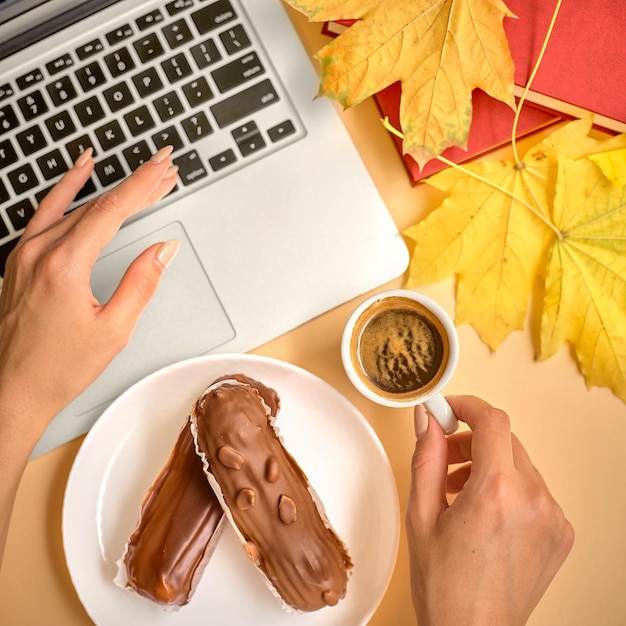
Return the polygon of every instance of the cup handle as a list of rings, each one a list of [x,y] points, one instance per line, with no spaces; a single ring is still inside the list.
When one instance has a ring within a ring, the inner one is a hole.
[[[441,394],[437,394],[425,402],[424,405],[427,411],[431,413],[440,424],[445,434],[448,435],[454,433],[458,427],[458,421],[451,407]]]

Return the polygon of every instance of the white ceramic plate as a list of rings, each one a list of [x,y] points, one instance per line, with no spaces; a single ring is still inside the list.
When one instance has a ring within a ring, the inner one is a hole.
[[[189,360],[170,366],[142,380],[116,400],[103,414],[87,436],[75,460],[66,489],[63,513],[63,536],[66,558],[73,583],[89,616],[100,626],[139,626],[217,624],[221,626],[284,625],[357,626],[368,622],[385,592],[395,564],[399,538],[399,506],[394,478],[383,447],[364,417],[336,390],[310,373],[281,361],[250,355],[216,355]],[[346,596],[337,606],[310,613],[286,613],[267,587],[261,574],[252,566],[230,527],[225,530],[190,603],[176,612],[168,612],[131,591],[114,586],[116,564],[135,525],[143,497],[167,459],[178,434],[197,396],[217,377],[241,372],[277,389],[282,403],[277,423],[285,445],[304,470],[321,499],[333,527],[348,546],[354,565]]]

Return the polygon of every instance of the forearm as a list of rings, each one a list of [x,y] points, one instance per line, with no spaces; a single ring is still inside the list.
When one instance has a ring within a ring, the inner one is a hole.
[[[21,478],[35,445],[40,437],[40,426],[36,426],[39,422],[27,419],[24,415],[17,414],[15,407],[17,403],[9,401],[8,394],[0,394],[0,565],[3,556],[11,515]]]

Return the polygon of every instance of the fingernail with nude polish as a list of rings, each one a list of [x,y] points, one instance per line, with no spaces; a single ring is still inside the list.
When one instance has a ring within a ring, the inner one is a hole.
[[[419,439],[428,429],[428,417],[427,413],[425,409],[422,405],[417,405],[414,410],[414,426],[416,437]]]
[[[171,165],[166,171],[162,179],[166,179],[171,177],[176,176],[179,170],[179,166],[177,165]]]
[[[160,163],[164,161],[171,154],[173,150],[173,146],[169,145],[163,147],[154,154],[152,156],[150,160],[155,163]]]
[[[91,159],[93,152],[93,147],[87,147],[77,158],[74,163],[74,168],[79,168],[87,164],[87,162]]]
[[[176,255],[179,249],[180,244],[178,240],[172,239],[162,244],[158,251],[156,256],[156,260],[158,264],[165,268],[170,264]]]

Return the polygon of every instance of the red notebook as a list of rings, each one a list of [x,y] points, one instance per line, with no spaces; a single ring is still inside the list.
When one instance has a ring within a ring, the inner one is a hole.
[[[441,155],[455,163],[461,163],[476,158],[510,142],[512,138],[512,131],[515,113],[508,105],[492,98],[479,90],[475,90],[472,95],[473,113],[468,139],[467,150],[456,147],[447,148]],[[554,113],[531,106],[523,106],[518,123],[516,137],[521,137],[563,120]],[[374,96],[383,116],[387,116],[394,127],[400,129],[399,113],[400,83],[395,83]],[[431,160],[420,170],[416,162],[410,155],[402,154],[402,140],[393,134],[392,136],[411,178],[414,183],[447,167],[446,164],[436,159]]]
[[[559,112],[567,117],[582,117],[593,111],[596,126],[615,132],[626,132],[626,5],[623,0],[563,0],[547,49],[527,97],[528,102]],[[526,84],[537,59],[556,4],[556,0],[505,0],[506,4],[519,19],[505,19],[504,24],[515,65],[516,92],[518,96]]]

